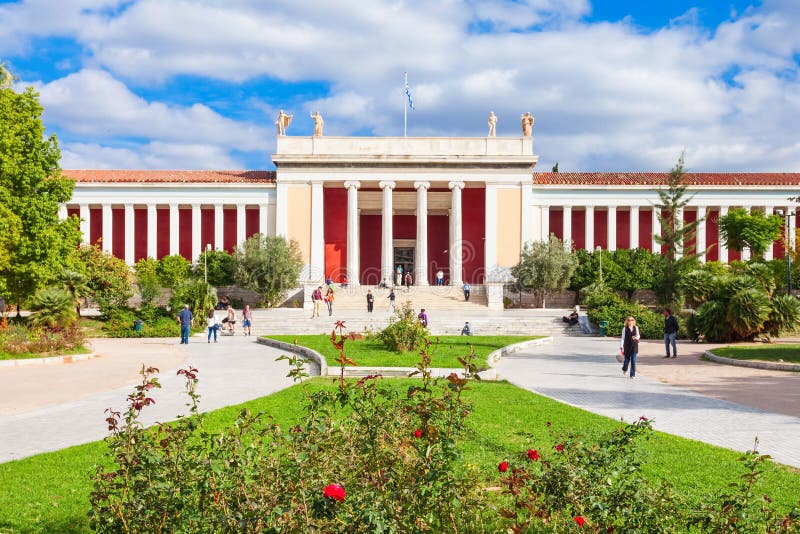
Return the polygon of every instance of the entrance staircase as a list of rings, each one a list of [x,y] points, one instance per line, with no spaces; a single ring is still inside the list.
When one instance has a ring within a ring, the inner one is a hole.
[[[399,307],[404,301],[410,301],[415,309],[424,308],[429,311],[438,310],[462,311],[466,310],[485,311],[487,307],[487,299],[484,287],[480,285],[471,286],[471,293],[469,302],[465,301],[462,288],[447,286],[423,286],[399,287],[395,289],[395,305]],[[367,291],[371,290],[375,298],[375,310],[388,310],[389,298],[389,290],[372,286],[350,286],[343,288],[335,285],[335,292],[334,309],[344,311],[366,311],[366,299]]]

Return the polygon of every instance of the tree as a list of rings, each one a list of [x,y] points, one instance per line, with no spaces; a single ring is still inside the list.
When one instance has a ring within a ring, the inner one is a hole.
[[[83,273],[65,268],[62,274],[60,280],[63,285],[64,289],[70,293],[76,312],[77,316],[80,316],[80,299],[90,296],[92,292],[87,283],[87,278]]]
[[[742,252],[745,247],[750,249],[754,257],[763,258],[766,251],[776,239],[780,238],[783,224],[783,217],[776,215],[767,216],[761,211],[750,213],[746,208],[733,208],[725,215],[720,217],[718,222],[721,237],[728,248]]]
[[[136,275],[136,283],[139,289],[142,305],[149,305],[158,295],[161,287],[158,275],[158,269],[159,261],[149,257],[140,259],[134,266],[134,270]]]
[[[102,250],[96,245],[83,245],[74,250],[67,259],[67,265],[69,269],[82,273],[86,276],[86,284],[92,291],[102,311],[106,313],[113,309],[126,306],[128,301],[133,295],[131,271],[124,261]]]
[[[161,286],[167,288],[174,289],[189,277],[191,273],[191,263],[182,256],[178,255],[163,256],[158,262],[157,273]]]
[[[29,321],[33,326],[40,327],[50,330],[59,330],[72,325],[76,322],[77,317],[73,309],[73,298],[69,291],[63,288],[51,286],[40,290],[35,294],[31,300],[31,309],[34,313],[30,316]]]
[[[681,220],[683,210],[693,197],[686,195],[686,190],[684,164],[684,154],[681,154],[677,163],[670,172],[668,176],[666,189],[661,188],[657,191],[660,201],[656,206],[658,219],[661,226],[661,234],[654,236],[657,243],[667,248],[664,256],[666,260],[663,283],[659,290],[661,301],[668,303],[674,303],[679,301],[678,282],[684,264],[696,258],[696,254],[692,247],[686,245],[694,238],[697,225],[704,219],[698,216],[697,220],[686,224]]]
[[[11,222],[4,222],[2,230],[6,232],[0,244],[6,260],[0,264],[0,288],[18,305],[38,289],[56,281],[61,273],[64,260],[80,241],[79,222],[76,216],[61,222],[58,217],[59,205],[68,201],[72,195],[74,182],[61,177],[59,166],[60,153],[55,135],[45,138],[45,128],[41,119],[42,109],[37,95],[31,87],[18,94],[11,87],[12,78],[5,68],[0,67],[0,207],[0,217],[6,219],[12,213]]]
[[[200,278],[204,278],[207,265],[207,280],[210,285],[215,286],[228,285],[233,283],[236,265],[233,256],[224,250],[214,250],[210,251],[203,251],[199,257],[195,269],[195,275]]]
[[[234,253],[236,264],[235,282],[240,286],[258,292],[263,298],[266,306],[271,307],[281,303],[289,289],[296,287],[303,262],[298,243],[293,240],[288,242],[282,237],[268,237],[262,234],[255,234],[246,240]]]
[[[557,161],[554,166],[552,168],[552,172],[554,173],[558,173],[559,171],[559,165]]]
[[[541,241],[526,243],[521,254],[520,262],[512,268],[511,273],[516,279],[519,286],[524,289],[533,290],[541,302],[541,306],[545,308],[547,292],[566,288],[578,264],[578,260],[555,235],[551,234],[546,242]]]

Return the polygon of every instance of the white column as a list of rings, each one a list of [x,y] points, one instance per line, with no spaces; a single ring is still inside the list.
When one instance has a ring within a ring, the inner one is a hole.
[[[125,204],[124,209],[124,232],[125,238],[124,248],[125,262],[129,265],[133,265],[135,262],[135,251],[134,247],[135,241],[135,218],[134,206],[131,204]]]
[[[180,233],[179,222],[179,208],[178,204],[169,204],[170,211],[169,224],[170,229],[169,250],[169,255],[175,255],[179,254],[179,239]]]
[[[311,223],[311,243],[309,280],[314,281],[322,281],[325,277],[325,254],[324,231],[324,195],[323,184],[321,181],[311,182],[311,204],[312,208]],[[332,209],[332,205],[327,208]]]
[[[520,251],[525,244],[529,242],[533,239],[532,232],[532,224],[533,220],[532,209],[533,196],[532,189],[532,183],[529,177],[521,182],[521,236]],[[549,235],[545,235],[545,238],[549,238]]]
[[[792,205],[787,207],[787,213],[795,214],[795,217],[790,217],[789,222],[788,237],[789,235],[788,244],[788,251],[794,251],[796,242],[796,220],[797,206]]]
[[[661,249],[661,245],[656,242],[655,236],[660,235],[661,233],[661,226],[660,221],[658,217],[659,213],[659,208],[655,205],[652,210],[652,234],[651,249],[653,253],[660,253]]]
[[[199,204],[192,204],[191,207],[192,234],[191,245],[191,256],[190,261],[193,262],[197,261],[202,250],[201,227],[201,210]]]
[[[488,183],[487,182],[485,192],[485,225],[484,244],[485,278],[488,283],[494,281],[493,276],[497,266],[497,250],[496,246],[497,232],[497,185]]]
[[[427,192],[431,182],[424,181],[414,182],[414,187],[417,191],[416,220],[417,224],[416,229],[415,268],[415,284],[422,286],[429,286],[428,277],[428,220]]]
[[[105,252],[112,253],[113,247],[113,217],[112,206],[109,204],[102,204],[102,250]]]
[[[741,252],[740,255],[742,261],[748,261],[751,257],[751,251],[748,247],[744,247]],[[752,213],[752,207],[750,206],[745,206],[743,207],[749,215]]]
[[[157,213],[157,204],[147,204],[147,256],[151,258],[157,258],[157,242],[158,236]]]
[[[590,252],[594,250],[594,206],[585,206],[585,249]]]
[[[58,218],[61,222],[62,221],[66,220],[68,217],[68,212],[66,204],[59,204],[58,211]]]
[[[80,204],[79,209],[80,225],[80,229],[82,236],[82,243],[89,244],[90,238],[90,212],[88,204]]]
[[[773,252],[774,254],[774,242],[770,243],[765,252],[764,259],[768,261],[772,260],[774,257]],[[765,206],[764,211],[765,217],[769,218],[773,214],[774,208],[771,206]]]
[[[276,183],[276,219],[275,232],[276,236],[281,236],[286,237],[288,232],[288,186],[284,183]]]
[[[347,276],[349,283],[355,286],[360,285],[360,235],[358,203],[358,190],[360,187],[360,182],[356,181],[348,181],[343,184],[347,190],[347,256],[346,260],[347,270]]]
[[[217,250],[224,250],[224,204],[214,204],[214,248]]]
[[[243,204],[236,204],[236,216],[237,224],[236,237],[236,241],[237,247],[242,245],[246,238],[246,206]]]
[[[392,181],[380,181],[379,186],[382,190],[382,229],[381,252],[381,278],[386,278],[390,285],[394,282],[393,247],[393,214],[392,191],[397,184]]]
[[[542,205],[540,210],[541,216],[541,235],[540,239],[545,242],[549,241],[550,230],[549,226],[550,210],[549,206]]]
[[[706,240],[706,206],[697,206],[697,213],[696,217],[699,222],[696,228],[696,237],[695,241],[696,245],[696,254],[698,254],[699,260],[704,263],[706,260],[705,250],[707,245]]]
[[[607,213],[607,249],[610,251],[615,251],[617,247],[617,207],[609,205]]]
[[[674,215],[674,222],[676,229],[680,230],[683,226],[684,210],[680,207]],[[676,259],[680,259],[683,255],[683,251],[686,246],[685,240],[681,240],[679,247],[676,247]]]
[[[265,236],[269,236],[268,204],[259,204],[259,233]]]
[[[633,250],[639,247],[639,206],[631,206],[630,209],[629,232],[629,248]]]
[[[463,285],[462,274],[462,249],[463,245],[462,232],[462,197],[461,193],[464,186],[464,182],[454,182],[449,182],[448,186],[451,190],[451,204],[450,217],[451,239],[449,247],[450,279],[451,286],[456,287]]]
[[[571,222],[572,216],[572,206],[563,206],[562,221],[562,225],[563,241],[566,243],[570,243],[570,247],[571,249],[572,233],[572,226]]]
[[[719,254],[718,255],[719,261],[722,263],[728,263],[728,251],[727,247],[724,243],[718,228],[718,235],[717,237]],[[720,206],[719,213],[720,218],[727,215],[729,207],[727,206]]]

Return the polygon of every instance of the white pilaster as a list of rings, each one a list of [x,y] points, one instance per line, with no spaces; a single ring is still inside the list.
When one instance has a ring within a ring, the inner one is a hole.
[[[765,252],[764,259],[768,261],[772,260],[774,257],[773,253],[774,251],[774,242],[770,243]],[[771,206],[765,206],[764,211],[765,217],[769,218],[773,214],[774,208]]]
[[[550,210],[550,206],[542,205],[540,210],[541,214],[541,234],[540,239],[543,241],[549,241],[550,230],[549,226]]]
[[[594,250],[594,206],[585,206],[585,249],[590,252]]]
[[[494,184],[487,183],[485,190],[485,237],[484,242],[485,274],[487,283],[493,281],[493,274],[497,267],[497,250],[496,246],[497,232],[497,186]]]
[[[179,240],[180,236],[179,217],[179,208],[178,204],[169,204],[170,213],[169,222],[170,228],[169,251],[170,256],[179,254]]]
[[[358,206],[358,190],[361,184],[357,181],[348,181],[343,184],[347,190],[347,256],[346,260],[347,270],[347,276],[349,283],[355,286],[360,285],[360,226]]]
[[[741,252],[740,255],[742,261],[748,261],[751,257],[751,251],[749,247],[744,247]],[[750,206],[745,206],[743,207],[749,215],[752,213],[752,207]]]
[[[679,208],[674,216],[675,221],[674,222],[676,229],[681,229],[683,226],[684,209]],[[686,246],[685,241],[681,239],[680,246],[676,247],[676,259],[683,257],[683,251]]]
[[[452,287],[459,287],[463,285],[462,272],[462,249],[463,245],[462,232],[462,197],[461,193],[464,186],[464,182],[449,182],[448,186],[451,190],[451,202],[450,217],[451,239],[449,247],[450,273],[450,282]]]
[[[629,249],[635,249],[639,247],[639,206],[630,206],[629,233]]]
[[[269,229],[268,208],[268,204],[259,204],[259,233],[265,236],[269,236]]]
[[[426,286],[429,284],[428,279],[428,219],[427,192],[431,182],[424,181],[414,182],[414,187],[417,191],[416,218],[417,225],[416,230],[415,265],[415,284],[422,286]]]
[[[607,213],[607,249],[614,252],[617,248],[617,208],[614,206],[609,206]]]
[[[217,250],[224,250],[224,204],[214,204],[214,248]]]
[[[135,251],[134,247],[135,241],[135,218],[134,206],[131,204],[125,204],[124,209],[124,251],[125,261],[129,266],[135,264]]]
[[[526,179],[521,184],[521,236],[520,251],[525,244],[529,242],[533,239],[532,231],[533,214],[532,205],[533,199],[532,184],[530,179]],[[549,238],[549,234],[545,234],[545,239]]]
[[[571,222],[572,216],[572,206],[563,206],[562,225],[563,241],[568,244],[571,249],[572,233],[572,226]]]
[[[198,261],[202,249],[201,222],[201,205],[196,203],[191,205],[192,236],[191,243],[191,257],[190,261],[193,262]]]
[[[699,222],[696,228],[696,237],[695,241],[696,245],[696,254],[698,254],[699,260],[704,263],[706,262],[706,257],[705,250],[707,245],[706,234],[706,206],[697,206],[697,219]]]
[[[288,232],[288,188],[287,184],[278,182],[276,185],[276,215],[275,232],[276,236],[281,236],[286,237]]]
[[[90,212],[88,204],[80,204],[79,207],[80,226],[80,230],[82,235],[82,243],[89,244],[90,238]]]
[[[324,216],[324,194],[323,183],[320,181],[311,182],[311,243],[309,281],[323,281],[326,275],[325,270]],[[327,208],[332,210],[332,205]]]
[[[795,217],[789,217],[789,229],[788,234],[789,236],[788,251],[794,252],[796,243],[796,234],[797,206],[793,205],[787,207],[787,213],[795,214]]]
[[[242,245],[246,239],[246,206],[243,204],[236,204],[236,217],[237,222],[236,239],[237,248]],[[321,183],[320,186],[321,189]],[[323,245],[324,248],[324,242]]]
[[[728,263],[728,249],[723,240],[718,228],[718,233],[717,237],[719,254],[718,255],[719,261],[722,263]],[[720,218],[727,215],[729,207],[727,206],[720,206],[719,213]]]
[[[105,252],[112,253],[113,247],[113,217],[112,206],[109,204],[102,204],[102,250]]]
[[[59,204],[58,211],[58,218],[61,222],[62,221],[66,220],[68,217],[68,212],[66,204]]]
[[[661,235],[661,226],[660,221],[658,217],[659,213],[659,209],[656,205],[652,209],[652,230],[651,251],[657,254],[661,252],[661,245],[657,243],[655,237]]]
[[[157,257],[157,242],[158,236],[157,213],[157,204],[147,204],[147,256],[156,259]]]
[[[380,181],[379,186],[382,190],[382,229],[381,252],[381,279],[385,278],[391,284],[394,280],[394,276],[393,272],[394,268],[393,237],[393,214],[392,191],[395,187],[396,183],[392,181]]]

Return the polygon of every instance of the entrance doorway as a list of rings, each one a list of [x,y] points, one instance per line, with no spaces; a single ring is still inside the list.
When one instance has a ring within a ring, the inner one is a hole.
[[[395,285],[399,286],[403,284],[405,274],[410,272],[414,277],[414,259],[415,251],[414,247],[394,247],[394,267]]]

